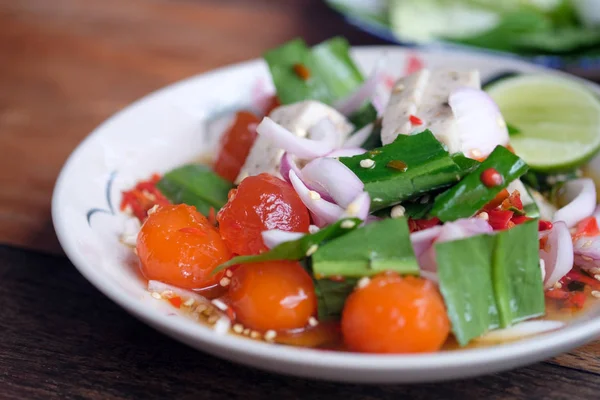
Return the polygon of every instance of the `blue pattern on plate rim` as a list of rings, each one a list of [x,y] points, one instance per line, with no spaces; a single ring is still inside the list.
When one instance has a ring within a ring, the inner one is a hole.
[[[115,213],[111,198],[111,192],[113,183],[115,178],[117,174],[117,170],[110,173],[110,174],[106,183],[105,190],[105,197],[108,208],[107,209],[97,208],[93,208],[87,211],[86,216],[87,223],[91,228],[91,217],[98,213],[102,213],[111,215],[115,216]]]

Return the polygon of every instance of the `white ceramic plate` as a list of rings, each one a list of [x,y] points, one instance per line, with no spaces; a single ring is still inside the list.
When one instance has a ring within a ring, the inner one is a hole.
[[[153,300],[145,290],[145,284],[126,262],[132,252],[119,243],[118,238],[123,231],[126,218],[118,210],[121,191],[154,172],[163,172],[191,160],[212,149],[215,140],[208,135],[207,121],[224,112],[250,106],[261,94],[272,90],[267,68],[261,60],[254,60],[191,78],[158,91],[134,103],[105,122],[80,144],[67,161],[56,184],[52,207],[53,220],[58,237],[67,255],[83,275],[102,292],[133,315],[160,331],[197,349],[234,361],[275,372],[328,380],[371,383],[386,382],[393,383],[435,381],[473,376],[509,369],[545,359],[580,345],[600,335],[600,310],[596,309],[572,322],[561,330],[513,343],[492,347],[416,355],[368,355],[314,350],[270,344],[228,335],[218,335],[210,328],[175,314],[166,302]],[[389,74],[399,76],[416,55],[427,67],[478,68],[484,79],[506,71],[533,72],[542,69],[514,60],[444,51],[416,52],[394,47],[354,48],[355,58],[363,70],[368,71],[382,53],[388,52]]]

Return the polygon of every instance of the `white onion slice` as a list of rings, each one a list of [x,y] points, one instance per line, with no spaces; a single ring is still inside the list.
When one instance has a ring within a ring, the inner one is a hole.
[[[600,235],[595,237],[582,237],[576,240],[573,246],[574,254],[574,264],[586,270],[592,270],[595,275],[600,267]]]
[[[539,250],[540,258],[544,261],[545,275],[545,279],[544,284],[546,288],[552,287],[557,282],[572,269],[574,260],[573,247],[570,232],[565,223],[561,221],[554,223],[552,229],[547,235],[547,240],[544,248]]]
[[[332,121],[328,118],[324,118],[308,129],[308,135],[309,139],[319,142],[323,143],[333,148],[339,148],[342,144],[342,137],[340,133],[336,128]]]
[[[566,325],[565,323],[560,321],[544,320],[534,320],[530,321],[525,321],[504,329],[493,330],[473,340],[480,342],[494,342],[494,343],[519,339],[559,329]]]
[[[582,178],[569,181],[565,183],[562,189],[566,198],[569,203],[565,206],[559,209],[554,215],[553,221],[564,221],[568,228],[574,227],[578,222],[594,213],[596,206],[596,190],[593,181],[589,178]]]
[[[271,249],[285,242],[293,241],[301,238],[306,234],[299,232],[292,232],[276,229],[264,231],[261,234],[264,244],[270,249]]]
[[[359,88],[345,98],[337,101],[334,106],[339,112],[347,116],[348,116],[359,110],[365,102],[371,100],[376,92],[378,85],[383,75],[383,70],[385,63],[385,56],[379,59],[367,79],[363,82]]]
[[[351,170],[338,160],[333,158],[317,158],[307,164],[301,171],[301,178],[306,186],[320,193],[321,195],[326,194],[332,198],[335,203],[345,208],[363,191],[364,187],[363,183]]]
[[[290,182],[289,177],[289,171],[292,170],[295,172],[298,177],[301,177],[301,172],[299,168],[294,160],[292,155],[286,152],[282,156],[280,164],[280,174],[286,181]]]
[[[498,107],[490,96],[482,90],[478,89],[463,87],[456,90],[450,94],[448,102],[451,108],[456,121],[460,143],[461,150],[467,157],[476,158],[484,157],[490,154],[497,145],[505,145],[509,143],[508,129]]]
[[[480,234],[488,234],[494,231],[487,221],[479,218],[471,218],[467,219],[460,219],[453,222],[449,222],[441,226],[438,234],[436,238],[431,239],[431,245],[426,249],[418,248],[420,254],[417,258],[421,271],[428,271],[433,272],[437,271],[437,264],[434,243],[451,241],[466,238]],[[428,229],[434,229],[435,227]],[[414,232],[411,236],[415,234]]]
[[[333,150],[333,146],[321,141],[317,141],[299,137],[275,122],[268,117],[264,117],[260,124],[256,128],[257,133],[270,141],[276,146],[302,159],[311,159],[323,156],[329,153]]]
[[[293,170],[289,170],[289,177],[292,185],[302,201],[309,210],[317,217],[314,219],[317,226],[321,227],[336,221],[344,214],[344,209],[336,204],[330,202],[320,197],[315,196],[312,192],[296,174]]]
[[[342,148],[356,148],[362,146],[369,137],[373,131],[374,123],[370,123],[365,126],[354,133],[343,143]]]
[[[342,218],[349,217],[358,218],[366,222],[369,215],[371,201],[368,192],[365,191],[360,193],[355,199],[351,201],[349,205],[348,205]]]
[[[435,239],[440,235],[443,226],[435,226],[430,228],[415,232],[410,234],[410,238],[413,249],[416,257],[420,257],[424,252],[432,246]]]
[[[352,157],[358,155],[364,154],[367,150],[360,148],[341,148],[343,149],[339,149],[332,151],[333,152],[327,154],[326,157],[332,158],[347,157]]]

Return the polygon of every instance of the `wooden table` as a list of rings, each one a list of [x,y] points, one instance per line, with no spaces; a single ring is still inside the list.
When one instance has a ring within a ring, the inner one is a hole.
[[[0,0],[0,300],[0,397],[5,398],[210,398],[260,398],[269,393],[272,397],[417,398],[598,398],[600,387],[600,343],[591,344],[547,362],[510,372],[471,380],[433,385],[368,387],[316,382],[273,375],[232,364],[192,350],[141,325],[88,284],[65,258],[55,238],[50,217],[50,198],[55,179],[67,155],[97,124],[138,97],[179,79],[230,63],[257,57],[265,50],[299,35],[312,44],[338,34],[344,35],[354,44],[375,44],[379,41],[346,25],[340,17],[326,8],[320,1],[264,0]]]

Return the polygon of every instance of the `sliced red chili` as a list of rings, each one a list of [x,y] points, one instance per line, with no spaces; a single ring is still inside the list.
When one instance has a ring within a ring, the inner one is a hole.
[[[516,215],[510,220],[516,225],[518,225],[528,221],[532,219],[524,215]]]
[[[553,227],[553,226],[552,222],[545,220],[540,220],[538,224],[538,230],[541,231],[551,230]]]
[[[130,190],[122,192],[122,198],[120,206],[121,212],[130,207],[132,214],[142,222],[146,219],[148,211],[156,205],[166,205],[170,204],[169,200],[159,191],[156,185],[160,180],[161,176],[157,174],[153,174],[149,180],[138,182],[134,188]]]
[[[410,115],[409,118],[411,124],[416,125],[422,125],[423,123],[422,119],[414,115]]]
[[[172,297],[167,300],[175,307],[178,308],[180,308],[182,301],[181,297],[175,296],[177,297]]]
[[[576,231],[572,238],[576,239],[583,236],[590,237],[596,236],[600,235],[600,230],[598,226],[596,218],[593,215],[584,219],[577,224]]]
[[[481,174],[480,178],[483,184],[487,187],[493,187],[501,185],[503,182],[503,178],[501,174],[497,170],[493,168],[486,168]]]
[[[488,213],[489,219],[488,221],[494,230],[503,230],[507,229],[511,227],[510,223],[512,218],[514,214],[512,211],[502,210],[489,210]]]

